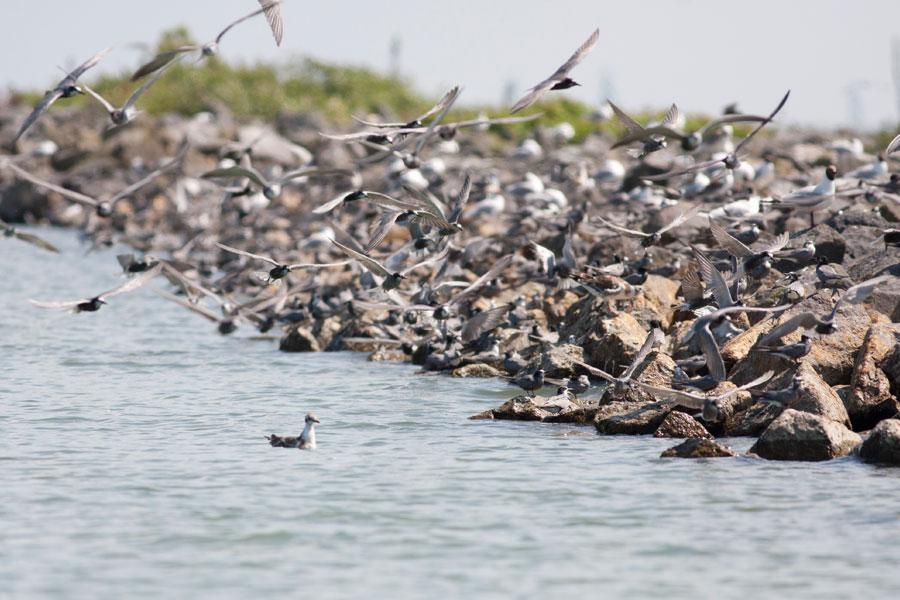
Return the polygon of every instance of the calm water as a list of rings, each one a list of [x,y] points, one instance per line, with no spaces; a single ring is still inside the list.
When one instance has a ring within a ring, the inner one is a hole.
[[[273,341],[252,341],[248,328],[222,338],[210,323],[144,290],[115,298],[97,313],[75,315],[29,306],[24,299],[75,299],[119,284],[114,251],[86,254],[70,232],[43,231],[65,251],[61,258],[14,240],[0,240],[0,598],[256,598],[279,592],[291,597],[454,598],[618,597],[622,598],[893,597],[897,590],[900,470],[870,467],[850,458],[819,464],[782,464],[741,458],[692,461],[660,460],[658,454],[675,442],[642,437],[598,437],[590,428],[465,420],[513,395],[498,382],[417,375],[406,365],[367,362],[355,353],[284,355]],[[270,449],[265,433],[299,434],[306,411],[317,412],[319,451]],[[750,440],[730,440],[735,449],[746,450]]]

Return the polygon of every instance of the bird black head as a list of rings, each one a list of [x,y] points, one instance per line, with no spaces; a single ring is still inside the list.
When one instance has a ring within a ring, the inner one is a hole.
[[[110,217],[112,214],[112,206],[110,202],[106,201],[101,201],[96,205],[95,210],[96,214],[101,217]]]
[[[558,90],[567,89],[572,87],[582,85],[567,77],[566,78],[554,85],[550,90]]]
[[[682,149],[686,151],[692,151],[698,148],[701,142],[702,142],[702,138],[699,132],[692,132],[686,136],[682,138],[681,143]]]
[[[833,181],[836,177],[837,173],[837,168],[833,165],[829,165],[826,170],[826,176],[828,179]]]
[[[365,191],[361,190],[356,190],[349,193],[343,198],[343,202],[351,202],[357,200],[363,199],[368,197],[368,195]]]

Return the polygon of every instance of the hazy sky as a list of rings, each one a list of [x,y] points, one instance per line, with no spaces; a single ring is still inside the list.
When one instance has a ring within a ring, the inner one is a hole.
[[[500,103],[510,82],[520,94],[552,72],[599,26],[602,37],[591,55],[571,73],[584,87],[562,92],[597,105],[607,95],[626,109],[662,108],[675,101],[682,110],[716,112],[732,101],[748,112],[769,112],[788,88],[793,94],[781,115],[788,122],[828,126],[896,126],[900,117],[892,70],[892,43],[900,37],[900,0],[755,0],[751,3],[702,0],[631,1],[567,0],[540,2],[501,0],[395,0],[387,2],[368,0],[283,0],[285,31],[282,47],[277,49],[263,18],[241,24],[224,37],[220,56],[234,62],[284,61],[303,56],[388,70],[391,39],[401,39],[400,67],[421,92],[437,96],[456,83],[465,87],[459,103]],[[224,25],[258,7],[254,0],[4,0],[0,23],[0,55],[4,56],[0,87],[46,88],[60,79],[57,65],[73,66],[114,41],[154,43],[162,30],[185,24],[201,41],[213,38]],[[142,57],[140,51],[123,45],[96,67],[97,71],[137,65]]]

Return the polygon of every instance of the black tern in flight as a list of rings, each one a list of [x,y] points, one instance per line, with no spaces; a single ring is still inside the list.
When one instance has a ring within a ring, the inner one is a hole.
[[[568,77],[568,72],[581,62],[591,51],[598,42],[600,32],[598,27],[592,34],[575,52],[572,56],[549,77],[535,86],[524,96],[512,106],[511,113],[515,113],[529,106],[537,101],[549,91],[566,89],[580,84]]]
[[[722,158],[712,159],[698,163],[686,168],[655,175],[646,176],[645,179],[652,180],[658,180],[667,179],[705,169],[719,163],[723,163],[726,169],[733,170],[739,167],[743,158],[739,153],[744,146],[766,125],[771,122],[784,105],[790,94],[789,90],[772,113],[764,120],[728,154]]]
[[[349,257],[358,262],[367,270],[377,277],[384,278],[380,286],[385,290],[390,290],[395,289],[400,286],[401,281],[407,278],[406,274],[420,267],[437,262],[445,257],[450,248],[446,248],[441,252],[423,261],[413,265],[401,271],[391,272],[380,263],[372,258],[366,255],[341,244],[335,240],[331,240],[334,245]]]
[[[127,123],[137,115],[138,111],[134,108],[134,104],[138,98],[150,88],[165,72],[169,68],[178,62],[174,60],[171,64],[162,69],[153,77],[149,79],[144,83],[129,97],[121,108],[116,108],[108,101],[86,84],[81,84],[85,91],[102,104],[109,114],[113,124],[120,125]]]
[[[316,441],[314,425],[320,422],[313,413],[308,413],[305,418],[305,426],[303,432],[298,437],[284,437],[273,434],[266,437],[272,447],[277,447],[307,449],[312,450],[316,449]]]
[[[779,325],[775,327],[758,341],[758,346],[768,346],[779,341],[783,337],[798,329],[813,329],[816,334],[827,335],[836,331],[834,320],[838,310],[843,303],[856,304],[863,303],[877,286],[896,278],[890,275],[884,275],[863,282],[849,288],[836,303],[829,314],[821,317],[811,312],[805,312],[794,315]]]
[[[108,47],[93,56],[69,73],[61,80],[53,90],[48,90],[19,129],[13,141],[14,145],[28,128],[58,99],[71,97],[84,92],[76,84],[77,79],[87,70],[97,64],[113,47]]]
[[[612,102],[607,100],[614,113],[629,133],[611,147],[616,148],[631,142],[641,140],[643,144],[640,150],[627,152],[633,157],[640,158],[666,147],[665,138],[650,131],[660,128],[669,132],[677,120],[679,113],[676,105],[672,104],[669,110],[658,127],[645,128]]]
[[[647,248],[659,244],[663,234],[679,226],[697,215],[702,207],[700,204],[687,210],[676,217],[673,221],[652,233],[647,233],[623,227],[610,222],[600,216],[595,217],[596,220],[606,227],[629,237],[640,239],[642,247]]]
[[[5,237],[14,237],[48,251],[52,252],[59,253],[59,249],[45,240],[35,235],[19,231],[13,226],[1,220],[0,221],[0,229]]]
[[[217,168],[204,173],[200,176],[204,178],[229,177],[246,177],[252,181],[260,187],[265,197],[270,200],[276,200],[281,194],[283,185],[293,179],[301,177],[323,175],[352,175],[351,171],[345,169],[318,167],[305,167],[290,171],[272,180],[268,180],[255,168],[236,165],[229,167]]]
[[[11,162],[3,163],[0,168],[4,167],[10,169],[16,176],[38,186],[48,189],[76,202],[93,208],[98,216],[107,218],[111,215],[116,202],[131,195],[152,182],[160,175],[170,170],[180,163],[188,148],[187,144],[183,144],[177,155],[171,160],[162,165],[138,181],[132,184],[108,198],[99,200],[76,191],[65,188],[43,180],[24,170]]]
[[[270,257],[252,253],[216,242],[216,246],[229,252],[250,258],[267,262],[274,265],[267,273],[267,279],[269,283],[273,282],[282,278],[289,274],[292,270],[301,269],[324,268],[346,265],[353,261],[348,260],[331,263],[305,263],[285,264],[281,263]]]
[[[163,67],[183,53],[197,50],[201,52],[202,56],[211,56],[217,54],[220,41],[225,34],[235,26],[262,13],[266,13],[267,19],[272,12],[275,5],[280,4],[280,0],[267,0],[265,3],[261,2],[262,8],[240,18],[226,26],[217,36],[214,40],[200,45],[187,45],[159,53],[150,61],[141,66],[132,76],[130,80],[135,81]],[[276,33],[276,42],[278,37]]]
[[[760,250],[754,251],[730,234],[711,217],[709,221],[710,230],[719,245],[740,261],[737,271],[732,277],[739,278],[746,274],[754,278],[758,279],[766,275],[771,268],[771,262],[774,257],[774,253],[783,249],[790,239],[790,233],[784,232]]]
[[[702,420],[711,422],[717,421],[720,415],[722,401],[732,395],[759,385],[769,380],[773,375],[773,371],[768,371],[761,376],[741,386],[713,396],[703,396],[683,391],[657,387],[640,382],[635,382],[639,387],[651,395],[664,401],[696,410],[701,410]]]
[[[105,303],[108,298],[135,290],[142,286],[158,275],[162,267],[161,263],[155,267],[145,272],[115,288],[102,293],[92,298],[87,298],[70,301],[48,302],[32,300],[27,300],[33,305],[46,308],[61,308],[65,309],[72,308],[74,313],[85,312],[95,312]]]

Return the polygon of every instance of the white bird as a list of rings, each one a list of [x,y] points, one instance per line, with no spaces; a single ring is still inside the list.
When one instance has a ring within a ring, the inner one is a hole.
[[[272,447],[279,447],[305,449],[313,450],[317,448],[314,425],[320,422],[313,413],[308,413],[305,418],[305,426],[299,437],[284,437],[273,434],[266,437]]]

